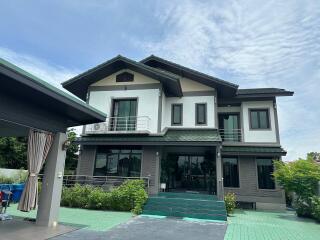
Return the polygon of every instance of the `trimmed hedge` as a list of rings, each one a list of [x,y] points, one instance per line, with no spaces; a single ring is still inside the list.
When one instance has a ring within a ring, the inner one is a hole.
[[[82,185],[77,184],[73,187],[64,187],[62,192],[61,205],[62,206],[77,208],[96,209],[106,210],[125,211],[131,211],[136,214],[140,214],[142,212],[142,208],[146,201],[148,196],[144,188],[144,184],[145,184],[143,180],[126,180],[123,184],[116,188],[108,192],[104,191],[101,187],[96,187],[88,185],[80,186]]]

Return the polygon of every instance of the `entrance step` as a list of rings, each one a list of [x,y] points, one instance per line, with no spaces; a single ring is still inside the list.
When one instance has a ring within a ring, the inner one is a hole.
[[[143,214],[150,215],[156,215],[172,217],[207,219],[210,220],[218,220],[227,221],[227,215],[224,201],[218,201],[216,196],[203,194],[183,193],[160,193],[155,196],[150,196],[143,210]]]

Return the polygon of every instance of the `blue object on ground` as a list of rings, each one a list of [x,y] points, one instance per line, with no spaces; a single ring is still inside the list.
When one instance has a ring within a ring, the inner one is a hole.
[[[12,193],[10,200],[16,203],[17,201],[18,203],[20,199],[24,188],[25,184],[0,184],[0,191],[3,190],[11,191]],[[6,193],[4,197],[7,199]]]
[[[11,196],[12,201],[16,203],[17,202],[19,202],[24,188],[25,184],[12,184],[12,198]]]

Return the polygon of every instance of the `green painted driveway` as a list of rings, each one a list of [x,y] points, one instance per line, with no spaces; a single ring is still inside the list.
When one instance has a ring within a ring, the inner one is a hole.
[[[233,216],[228,218],[228,223],[229,223],[225,237],[225,240],[296,240],[316,240],[320,239],[320,225],[313,220],[296,217],[294,211],[289,211],[281,213],[271,212],[249,211],[245,211],[237,210]]]
[[[105,231],[119,224],[124,223],[131,219],[133,215],[129,212],[100,211],[95,210],[91,210],[71,208],[60,207],[59,218],[60,222],[66,224],[74,225],[78,225],[85,228],[89,230],[101,231]],[[12,215],[21,217],[36,218],[36,211],[32,211],[28,213],[19,211],[17,209],[17,204],[13,204],[8,208],[7,212]]]

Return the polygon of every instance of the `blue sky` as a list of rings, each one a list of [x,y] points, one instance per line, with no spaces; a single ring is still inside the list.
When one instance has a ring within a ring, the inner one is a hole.
[[[254,87],[277,87],[295,91],[294,97],[278,98],[278,107],[282,145],[289,151],[285,160],[292,160],[303,156],[310,151],[320,151],[320,93],[320,5],[318,0],[272,0],[266,1],[250,0],[236,1],[173,0],[137,1],[92,0],[88,1],[66,0],[47,0],[37,1],[3,0],[0,4],[0,56],[12,62],[57,86],[63,81],[119,54],[138,60],[153,54],[238,84],[243,88]]]

